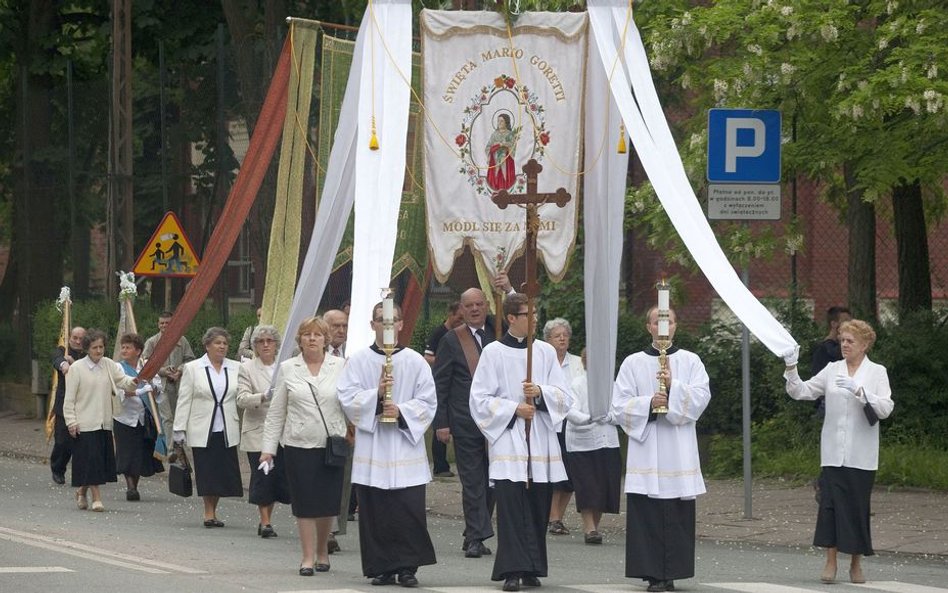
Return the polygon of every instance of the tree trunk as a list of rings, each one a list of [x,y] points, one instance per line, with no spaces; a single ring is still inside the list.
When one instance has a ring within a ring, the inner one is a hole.
[[[931,311],[932,307],[930,264],[925,217],[920,183],[917,179],[911,182],[901,184],[893,188],[892,200],[893,206],[894,228],[897,246],[899,289],[899,315],[902,320],[906,314],[916,311]]]
[[[863,199],[863,191],[855,186],[852,164],[847,163],[843,166],[847,195],[846,221],[849,233],[848,278],[849,307],[854,317],[874,323],[877,317],[875,228],[876,229],[874,204]]]

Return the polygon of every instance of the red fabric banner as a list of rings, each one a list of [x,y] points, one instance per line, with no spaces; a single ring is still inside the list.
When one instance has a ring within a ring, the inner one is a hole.
[[[248,148],[245,158],[209,241],[200,267],[175,311],[171,322],[162,334],[153,354],[139,374],[140,379],[149,380],[155,375],[204,303],[226,262],[254,202],[281,136],[286,112],[291,58],[291,47],[288,39],[284,45]]]

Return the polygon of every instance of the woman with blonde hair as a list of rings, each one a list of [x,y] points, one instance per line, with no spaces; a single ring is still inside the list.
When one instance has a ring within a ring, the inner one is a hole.
[[[879,443],[879,419],[887,418],[894,408],[886,368],[868,359],[867,352],[875,343],[876,335],[869,323],[854,319],[841,323],[838,333],[843,359],[830,363],[808,381],[802,381],[797,370],[798,347],[784,354],[786,389],[792,399],[813,401],[824,395],[826,412],[821,433],[821,494],[813,546],[826,548],[826,560],[820,578],[823,583],[833,583],[836,579],[838,551],[851,555],[849,575],[851,583],[865,583],[860,557],[873,554],[870,527],[870,499],[878,463]]]
[[[340,512],[344,467],[325,465],[326,442],[328,436],[345,436],[346,421],[336,393],[336,384],[346,360],[333,356],[327,356],[330,335],[328,325],[319,317],[309,317],[300,324],[295,337],[301,354],[282,363],[265,423],[259,466],[265,473],[272,469],[282,446],[283,461],[290,493],[292,513],[297,519],[302,555],[299,571],[300,576],[313,576],[315,572],[329,571],[328,541],[334,519]]]

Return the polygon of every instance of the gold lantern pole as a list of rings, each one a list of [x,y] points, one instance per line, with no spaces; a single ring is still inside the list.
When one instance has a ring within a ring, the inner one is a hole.
[[[382,349],[385,354],[384,372],[387,377],[392,377],[393,367],[392,355],[396,347],[393,292],[391,288],[382,288],[383,344]],[[384,401],[392,401],[392,387],[390,384],[385,387]],[[393,417],[387,417],[383,415],[379,421],[383,423],[396,423],[397,419]]]
[[[657,316],[658,334],[655,345],[659,352],[659,393],[667,397],[669,386],[666,382],[665,377],[668,371],[668,365],[667,350],[671,347],[670,330],[670,286],[664,278],[656,285],[658,296]],[[668,414],[667,404],[653,408],[652,412],[656,414]]]

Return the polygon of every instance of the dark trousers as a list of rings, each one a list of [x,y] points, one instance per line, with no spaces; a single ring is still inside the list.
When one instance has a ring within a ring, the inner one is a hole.
[[[461,437],[453,436],[457,470],[462,488],[462,505],[465,522],[464,541],[486,540],[494,535],[491,520],[494,508],[493,490],[488,487],[489,479],[489,466],[486,441],[483,436],[471,437]]]
[[[434,474],[450,471],[450,465],[447,459],[447,445],[438,440],[436,436],[432,434],[431,443],[431,453],[433,464],[433,472]]]
[[[67,467],[72,457],[74,440],[69,434],[63,415],[63,400],[57,397],[54,403],[54,412],[55,416],[54,431],[54,445],[50,457],[50,466],[51,472],[58,474],[65,474]]]

